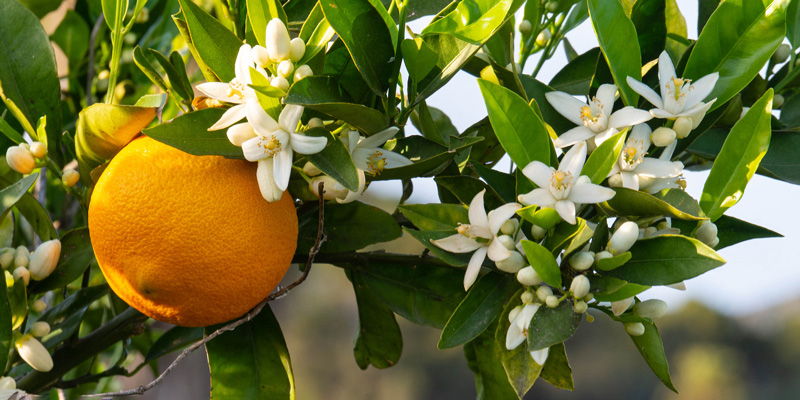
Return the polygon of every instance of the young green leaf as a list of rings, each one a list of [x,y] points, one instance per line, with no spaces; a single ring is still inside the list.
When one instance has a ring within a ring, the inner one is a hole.
[[[600,184],[607,177],[618,160],[626,139],[627,128],[605,141],[593,151],[587,160],[582,170],[581,175],[587,175],[594,184]]]
[[[322,50],[326,50],[328,44],[335,34],[335,32],[323,14],[320,4],[316,2],[311,12],[304,22],[299,35],[306,45],[305,52],[302,58],[296,65],[302,65],[307,63]]]
[[[22,198],[36,181],[39,176],[39,173],[33,173],[6,187],[0,190],[0,216],[0,220],[4,220],[11,211],[12,207]]]
[[[11,312],[12,330],[16,330],[22,325],[26,318],[28,313],[27,296],[26,286],[25,285],[22,277],[15,279],[12,287],[7,288],[8,301]]]
[[[401,49],[404,61],[410,77],[413,81],[419,81],[425,77],[435,66],[439,56],[427,45],[421,36],[411,39],[404,39],[401,45]]]
[[[439,230],[450,230],[454,233],[459,224],[465,224],[469,223],[468,212],[467,208],[459,204],[437,204],[407,204],[399,206],[399,209],[405,217],[419,229],[428,231]]]
[[[545,306],[541,306],[536,313],[531,321],[527,337],[527,346],[530,351],[547,348],[563,342],[572,336],[582,320],[583,315],[574,312],[572,302],[568,300],[564,300],[556,308],[550,308]]]
[[[522,240],[521,244],[528,260],[531,265],[544,282],[552,286],[557,288],[561,287],[562,280],[559,265],[551,252],[537,243],[526,240]],[[535,347],[531,349],[538,349],[541,347]]]
[[[480,44],[489,38],[493,32],[500,27],[511,9],[517,3],[522,3],[514,0],[502,0],[498,1],[484,0],[458,2],[456,9],[439,19],[435,20],[422,31],[422,35],[441,34],[448,34],[472,44]]]
[[[211,126],[222,116],[224,110],[217,108],[208,108],[181,115],[169,123],[163,123],[141,132],[147,136],[193,155],[217,155],[232,158],[243,158],[242,149],[230,143],[226,135],[227,129],[212,131],[206,130]]]
[[[188,0],[178,0],[191,38],[191,42],[202,62],[209,67],[220,80],[225,82],[229,81],[235,77],[235,60],[242,43],[235,35],[217,20],[193,2]]]
[[[666,5],[664,0],[638,0],[633,6],[630,17],[634,24],[637,34],[643,62],[657,59],[660,53],[665,49],[667,33],[665,14]]]
[[[612,75],[620,93],[623,103],[628,106],[637,106],[639,95],[629,87],[626,81],[627,77],[637,80],[641,80],[641,68],[642,62],[638,40],[631,40],[637,36],[636,29],[633,22],[628,18],[622,5],[618,0],[588,0],[588,7],[595,33]]]

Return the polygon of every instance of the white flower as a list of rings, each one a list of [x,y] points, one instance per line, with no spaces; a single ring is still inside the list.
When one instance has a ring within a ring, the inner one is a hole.
[[[323,150],[327,142],[327,138],[306,136],[295,131],[303,112],[303,107],[296,105],[285,105],[277,122],[266,113],[257,101],[246,104],[249,121],[255,131],[257,136],[242,143],[242,148],[245,158],[250,161],[258,161],[259,165],[257,173],[258,182],[265,199],[271,201],[282,192],[287,188],[292,169],[293,151],[303,154],[314,154]],[[280,199],[280,194],[276,198]]]
[[[509,257],[511,253],[497,238],[497,234],[504,222],[512,217],[521,206],[516,203],[508,203],[486,214],[484,206],[485,188],[475,196],[470,204],[468,212],[470,224],[466,225],[458,225],[457,234],[442,239],[430,241],[436,246],[453,253],[464,253],[475,252],[469,261],[464,280],[465,291],[475,282],[486,255],[493,261],[501,261]]]
[[[586,104],[563,92],[550,92],[545,94],[548,101],[558,112],[578,126],[562,134],[554,142],[554,147],[561,148],[590,139],[594,139],[594,145],[599,145],[622,128],[651,120],[652,116],[646,111],[629,106],[612,113],[617,87],[612,84],[603,84],[597,91],[596,95]]]
[[[639,124],[634,127],[630,136],[627,140],[618,160],[609,175],[613,178],[617,175],[616,183],[611,185],[620,184],[624,187],[635,190],[646,189],[649,193],[654,193],[667,187],[678,187],[677,183],[683,172],[683,163],[669,161],[676,142],[666,148],[660,159],[645,157],[651,144],[650,134],[652,130],[645,124]]]
[[[656,108],[649,110],[654,118],[674,119],[683,116],[692,118],[693,128],[698,125],[707,111],[716,100],[716,98],[706,103],[702,102],[712,91],[719,77],[718,71],[707,75],[693,83],[687,79],[677,78],[673,63],[665,50],[659,57],[659,66],[660,96],[648,86],[628,76],[627,82],[631,88],[652,103]]]
[[[257,98],[253,89],[248,86],[251,82],[250,69],[253,68],[266,77],[268,75],[261,66],[257,67],[251,58],[251,47],[245,44],[240,47],[235,63],[235,76],[229,83],[217,82],[208,82],[197,85],[197,89],[209,97],[221,101],[236,104],[226,111],[215,124],[207,129],[210,131],[223,129],[228,127],[245,117],[252,121],[250,111],[245,104],[258,104]]]
[[[515,317],[511,323],[507,332],[506,343],[507,350],[512,350],[516,348],[527,339],[528,331],[531,321],[540,306],[539,304],[526,304],[522,309]],[[543,366],[549,354],[549,347],[530,351],[531,356],[536,363]]]
[[[615,194],[614,190],[591,183],[587,176],[579,176],[585,162],[587,152],[585,142],[578,142],[564,156],[558,170],[548,166],[538,161],[533,161],[523,168],[523,174],[540,188],[518,197],[519,202],[525,205],[537,205],[544,208],[553,208],[557,211],[561,218],[571,224],[576,224],[576,204],[597,203],[611,199]]]

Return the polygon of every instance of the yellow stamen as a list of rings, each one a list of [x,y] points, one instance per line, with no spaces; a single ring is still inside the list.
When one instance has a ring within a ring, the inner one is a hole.
[[[232,97],[236,96],[243,100],[244,94],[245,85],[235,78],[230,81],[226,93],[228,97]]]
[[[583,106],[580,110],[580,119],[583,121],[584,125],[588,125],[597,121],[599,117],[599,115],[594,115],[593,116],[592,111],[590,106]]]
[[[558,190],[563,190],[571,184],[572,176],[570,172],[559,171],[554,172],[551,179],[551,185]]]
[[[378,175],[385,169],[386,165],[386,158],[382,157],[383,153],[380,150],[376,150],[368,159],[367,164],[369,168],[368,172],[374,176]]]

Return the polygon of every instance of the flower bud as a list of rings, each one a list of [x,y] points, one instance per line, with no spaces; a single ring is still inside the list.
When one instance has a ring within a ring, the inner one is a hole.
[[[570,291],[576,299],[582,298],[588,294],[590,288],[590,284],[589,279],[583,275],[579,275],[574,277],[571,283],[570,287]]]
[[[32,303],[30,308],[35,312],[40,313],[44,311],[47,307],[47,305],[43,300],[39,299],[37,299]]]
[[[495,262],[496,267],[500,270],[509,273],[516,273],[522,269],[525,266],[526,262],[525,258],[517,251],[510,251],[510,256],[503,260]]]
[[[267,24],[266,37],[266,47],[268,51],[270,59],[274,61],[281,61],[289,58],[291,53],[291,41],[288,30],[283,22],[278,18],[274,18]]]
[[[269,55],[269,53],[266,48],[258,45],[252,47],[250,53],[250,57],[255,64],[265,69],[271,62]]]
[[[581,300],[579,300],[574,303],[573,308],[574,312],[580,314],[584,313],[587,311],[588,307],[585,301]]]
[[[506,235],[501,235],[497,237],[497,239],[506,249],[511,250],[515,249],[515,245],[516,245],[515,241],[510,236]]]
[[[14,265],[17,267],[24,267],[28,266],[29,262],[30,254],[28,250],[25,246],[19,246],[15,252]]]
[[[295,82],[300,80],[308,76],[314,75],[312,69],[307,65],[302,65],[296,69],[294,73],[294,80]]]
[[[290,55],[289,57],[291,61],[296,62],[303,58],[306,48],[305,42],[299,38],[295,38],[290,40]]]
[[[524,306],[520,305],[514,308],[510,311],[508,316],[509,320],[509,322],[513,322],[522,310]]]
[[[257,135],[253,127],[250,123],[245,122],[233,125],[227,130],[227,136],[230,142],[237,147],[241,147],[244,142],[248,140],[256,137]]]
[[[293,75],[294,69],[294,64],[289,60],[284,60],[279,63],[277,69],[278,74],[283,77],[287,79]]]
[[[545,4],[545,8],[548,12],[553,13],[557,11],[558,7],[559,6],[558,1],[547,1]]]
[[[659,319],[665,315],[667,311],[667,305],[664,301],[656,299],[650,299],[637,303],[633,308],[633,313],[638,316],[652,319],[653,320]]]
[[[776,50],[773,54],[771,58],[774,64],[779,64],[787,61],[791,54],[791,47],[787,44],[781,44]]]
[[[677,138],[682,139],[688,136],[692,129],[694,125],[692,119],[688,117],[682,116],[676,119],[674,124],[672,128],[675,131]]]
[[[538,35],[536,39],[536,44],[541,47],[544,47],[550,41],[551,37],[551,32],[547,29],[543,29]]]
[[[1,378],[0,379],[0,389],[12,390],[16,389],[16,383],[14,379],[11,377],[5,376]]]
[[[78,171],[73,169],[69,168],[63,172],[62,177],[62,183],[67,187],[72,187],[76,185],[80,179],[80,175]]]
[[[558,297],[554,295],[549,295],[551,296],[547,296],[545,300],[545,304],[550,308],[554,308],[558,306],[559,305],[559,301]]]
[[[569,258],[569,263],[575,270],[582,271],[588,270],[594,263],[594,256],[589,252],[581,251],[576,253]]]
[[[624,313],[630,306],[633,302],[633,297],[632,297],[617,301],[611,303],[612,311],[615,316],[618,316]]]
[[[319,198],[318,187],[320,182],[324,183],[323,194],[323,199],[327,200],[344,199],[348,194],[348,190],[340,185],[341,189],[336,189],[337,183],[334,179],[326,175],[320,175],[313,178],[309,184],[309,189]]]
[[[533,224],[531,230],[531,235],[536,241],[543,239],[546,234],[547,233],[545,229],[535,224]]]
[[[615,255],[627,252],[631,248],[638,238],[639,232],[638,224],[628,221],[619,226],[619,227],[614,233],[609,241],[608,250],[611,254]]]
[[[313,177],[321,174],[322,172],[320,169],[315,166],[310,162],[306,162],[304,166],[303,167],[303,172],[310,177]]]
[[[543,281],[541,278],[532,266],[528,266],[519,270],[516,275],[517,279],[522,285],[529,286],[533,286],[541,284]]]
[[[30,151],[33,156],[40,159],[45,157],[47,154],[47,149],[45,145],[43,143],[39,142],[33,142],[30,146]]]
[[[532,29],[532,25],[530,21],[528,20],[523,20],[519,25],[519,32],[524,35],[528,35],[531,31]]]
[[[28,174],[32,172],[35,167],[36,161],[30,151],[19,146],[12,146],[7,149],[6,156],[6,160],[10,168],[17,172],[24,174]]]
[[[654,236],[657,232],[658,231],[656,227],[650,226],[642,230],[643,235],[641,236],[644,238],[650,238]]]
[[[785,99],[783,95],[779,94],[775,94],[773,98],[773,109],[777,109],[782,107],[781,106],[785,103]]]
[[[624,326],[627,333],[631,336],[640,336],[644,334],[645,332],[645,328],[643,324],[639,322],[632,322],[630,323],[625,323]]]
[[[501,225],[500,230],[504,235],[513,235],[516,231],[519,225],[519,222],[515,219],[510,219],[506,221]]]
[[[608,181],[609,187],[623,187],[623,182],[621,174],[618,173],[613,175],[608,178]]]
[[[57,265],[61,250],[61,243],[57,238],[40,244],[31,257],[29,267],[31,278],[38,281],[46,278],[51,274]]]
[[[547,286],[541,286],[537,289],[536,293],[537,297],[540,301],[545,302],[547,298],[553,295],[553,293],[551,288]]]
[[[27,268],[23,267],[17,267],[13,272],[13,278],[15,281],[21,278],[22,278],[23,282],[25,286],[28,286],[30,279],[30,273]]]
[[[276,76],[270,82],[272,86],[279,89],[283,91],[288,91],[290,85],[287,79],[281,76]]]
[[[614,257],[613,256],[610,252],[606,251],[602,251],[595,254],[595,261],[598,262],[603,259],[610,258]]]
[[[529,304],[534,302],[535,297],[534,293],[533,293],[529,291],[524,291],[521,296],[521,301],[525,304]]]
[[[33,336],[38,338],[43,337],[50,333],[51,329],[50,325],[47,322],[41,321],[33,323],[30,329],[30,332]]]
[[[718,233],[718,229],[716,225],[710,221],[706,220],[701,223],[700,227],[698,227],[695,233],[695,237],[702,242],[708,245],[715,242],[717,238]]]
[[[665,127],[660,127],[651,133],[651,139],[654,145],[658,147],[665,147],[671,144],[676,140],[677,134],[673,129]]]
[[[4,248],[0,254],[0,266],[4,269],[8,269],[14,263],[16,251],[12,248]]]
[[[49,372],[53,367],[53,361],[51,356],[45,347],[36,339],[30,334],[26,334],[16,341],[15,346],[20,357],[35,370],[42,372]]]
[[[324,123],[320,118],[316,117],[309,119],[308,126],[310,128],[324,128]]]

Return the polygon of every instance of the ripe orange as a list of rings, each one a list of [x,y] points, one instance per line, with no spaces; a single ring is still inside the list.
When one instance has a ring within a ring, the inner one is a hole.
[[[131,142],[116,155],[98,180],[91,198],[88,217],[91,240],[97,260],[111,288],[125,302],[152,318],[183,326],[207,326],[239,317],[255,306],[273,290],[287,271],[296,248],[298,232],[298,221],[291,197],[286,193],[279,202],[268,203],[262,198],[256,179],[256,164],[214,156],[193,156],[147,137],[141,137]]]

